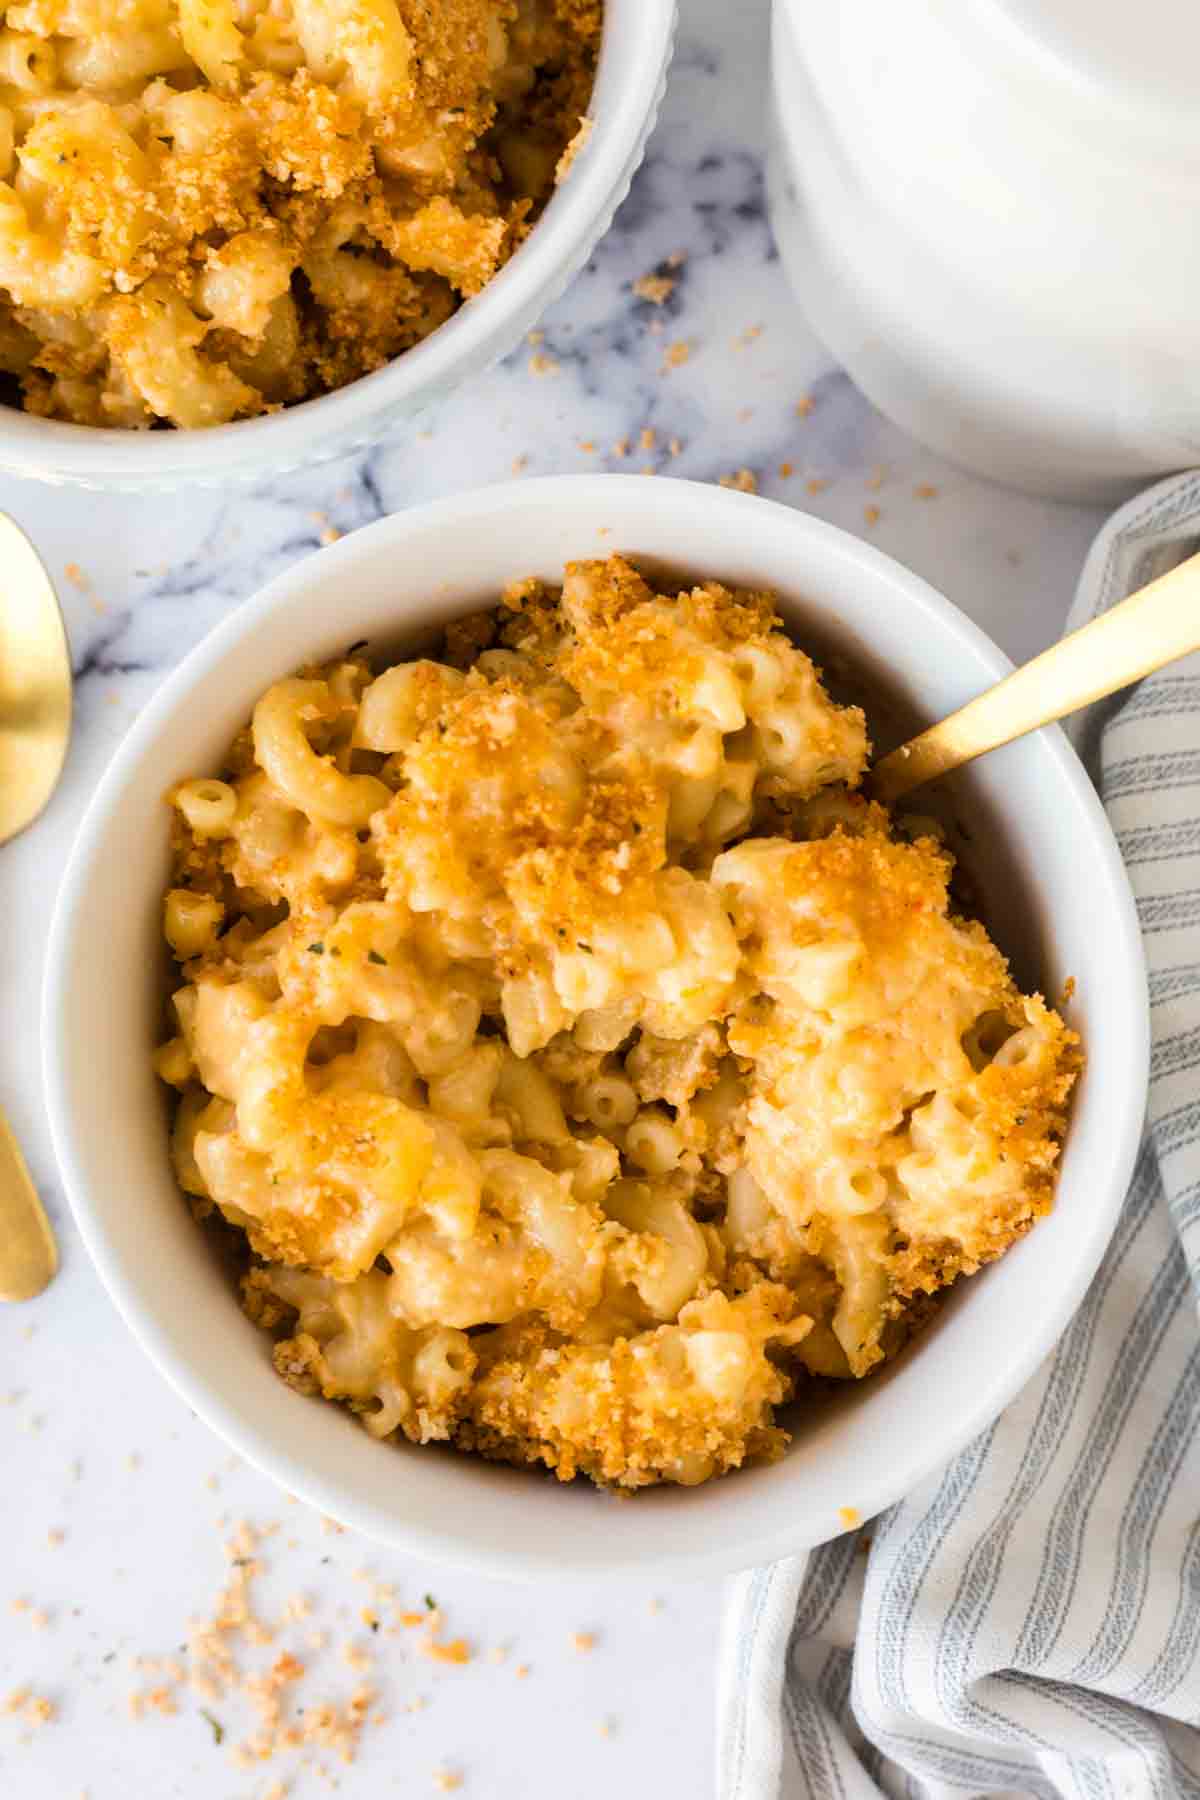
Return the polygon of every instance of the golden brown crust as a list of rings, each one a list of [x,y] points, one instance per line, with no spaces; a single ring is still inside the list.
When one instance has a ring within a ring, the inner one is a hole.
[[[239,1229],[263,1262],[244,1281],[246,1312],[278,1337],[276,1367],[289,1385],[347,1403],[376,1435],[453,1439],[458,1447],[623,1489],[714,1477],[787,1442],[776,1413],[808,1379],[859,1378],[898,1351],[948,1284],[1001,1254],[1048,1209],[1079,1048],[1060,1016],[1018,988],[983,927],[954,911],[951,858],[934,836],[894,837],[887,812],[856,792],[868,750],[862,714],[831,703],[810,660],[777,630],[771,596],[704,584],[665,594],[625,557],[569,565],[562,591],[539,579],[512,583],[496,615],[473,614],[446,635],[452,666],[420,661],[374,675],[357,652],[272,689],[230,751],[225,778],[173,796],[199,823],[173,827],[175,904],[225,928],[187,947],[175,1038],[159,1066],[183,1090],[173,1145],[182,1185]]]
[[[407,73],[378,92],[357,90],[344,62],[310,68],[293,40],[280,64],[267,38],[289,30],[270,9],[237,33],[241,58],[218,89],[186,57],[117,108],[102,89],[82,109],[40,112],[23,143],[51,179],[64,249],[91,272],[90,299],[74,307],[14,289],[15,321],[30,338],[12,341],[2,361],[20,381],[29,410],[90,424],[203,423],[143,384],[130,348],[142,340],[138,292],[150,278],[170,283],[193,322],[201,357],[232,377],[218,401],[220,419],[242,417],[325,392],[375,370],[438,328],[465,298],[478,293],[520,245],[553,190],[555,165],[579,135],[596,67],[602,8],[535,0],[398,0],[397,31],[408,34]],[[214,256],[241,233],[272,233],[292,273],[265,326],[211,313],[204,275]],[[341,22],[339,45],[379,49],[381,12],[376,0],[360,0]],[[58,20],[50,8],[40,22],[55,46]],[[79,333],[60,330],[66,314]]]

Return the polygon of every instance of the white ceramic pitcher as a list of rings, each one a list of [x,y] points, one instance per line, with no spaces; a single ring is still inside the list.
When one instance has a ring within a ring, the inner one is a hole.
[[[1194,0],[863,0],[774,0],[769,192],[773,226],[790,279],[811,322],[868,397],[888,416],[939,452],[982,473],[1034,492],[1109,501],[1135,483],[1200,460],[1200,5]]]

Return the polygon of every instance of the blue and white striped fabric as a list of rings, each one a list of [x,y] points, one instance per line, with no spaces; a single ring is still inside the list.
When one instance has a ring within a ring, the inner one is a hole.
[[[1200,658],[1192,658],[1086,715],[1074,735],[1100,789],[1129,868],[1147,946],[1153,1010],[1153,1049],[1147,1133],[1120,1225],[1091,1291],[1054,1355],[998,1422],[939,1474],[873,1523],[799,1558],[740,1577],[731,1589],[721,1674],[719,1800],[866,1800],[870,1797],[1035,1796],[1051,1800],[1200,1800],[1200,914]],[[1069,624],[1074,629],[1200,545],[1200,473],[1165,482],[1118,512],[1092,548]]]

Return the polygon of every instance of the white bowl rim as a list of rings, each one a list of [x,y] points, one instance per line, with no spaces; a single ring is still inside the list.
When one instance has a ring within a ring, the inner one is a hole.
[[[643,34],[628,60],[632,78],[608,86],[606,112],[576,156],[567,179],[554,192],[529,237],[481,293],[463,302],[443,326],[378,370],[334,390],[270,414],[204,429],[135,431],[43,419],[14,407],[0,407],[0,466],[43,479],[97,483],[201,479],[215,470],[238,470],[250,463],[268,475],[282,458],[286,466],[315,458],[319,442],[355,442],[354,432],[371,433],[371,420],[437,393],[459,364],[488,349],[493,334],[503,335],[504,319],[519,317],[572,261],[626,174],[662,82],[675,28],[676,0],[637,0],[623,11],[629,27]],[[596,82],[613,54],[607,37],[602,38]]]
[[[492,1577],[532,1580],[563,1569],[551,1546],[541,1553],[507,1549],[501,1558],[436,1529],[397,1522],[337,1484],[313,1475],[300,1458],[262,1444],[200,1370],[167,1347],[137,1278],[107,1244],[102,1214],[83,1174],[83,1148],[76,1138],[64,1047],[71,941],[86,926],[88,870],[103,850],[108,816],[149,740],[236,643],[275,614],[285,614],[296,592],[311,586],[316,558],[331,589],[385,535],[395,543],[444,521],[446,528],[481,527],[515,501],[614,510],[626,493],[643,505],[650,485],[662,505],[723,510],[743,534],[752,534],[765,509],[866,575],[902,583],[915,613],[934,620],[983,679],[998,680],[1014,666],[987,634],[933,587],[884,552],[833,525],[776,501],[684,480],[603,473],[529,478],[478,488],[382,518],[285,569],[214,628],[162,683],[121,742],[90,801],[68,860],[49,934],[41,1020],[46,1103],[57,1162],[80,1234],[110,1296],[141,1348],[194,1412],[253,1466],[324,1513],[404,1552]],[[1113,984],[1124,987],[1131,1029],[1126,1052],[1131,1076],[1119,1110],[1109,1115],[1108,1200],[1089,1215],[1075,1260],[1043,1312],[1026,1322],[1005,1365],[981,1370],[972,1405],[964,1408],[931,1457],[914,1431],[908,1458],[861,1481],[854,1499],[863,1518],[876,1516],[958,1452],[998,1417],[1057,1343],[1092,1281],[1120,1216],[1142,1133],[1150,1054],[1150,1017],[1142,939],[1127,873],[1097,793],[1059,726],[1032,733],[1049,773],[1085,821],[1129,956],[1113,970]],[[826,1540],[783,1523],[731,1548],[728,1542],[672,1560],[673,1575],[693,1577],[768,1563]],[[606,1575],[645,1578],[645,1554],[617,1544],[604,1564]]]

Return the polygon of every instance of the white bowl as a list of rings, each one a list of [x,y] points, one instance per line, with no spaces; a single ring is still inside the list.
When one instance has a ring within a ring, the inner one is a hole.
[[[1113,504],[1136,486],[1197,460],[1200,239],[1195,227],[1197,151],[1194,75],[1200,16],[1195,0],[982,0],[844,0],[815,8],[808,0],[773,0],[766,190],[771,227],[797,301],[838,362],[879,410],[936,452],[981,474],[1040,495]]]
[[[973,831],[972,867],[991,927],[1017,959],[1018,973],[1056,996],[1075,977],[1070,1013],[1088,1047],[1053,1213],[996,1265],[958,1287],[931,1326],[892,1367],[799,1419],[786,1459],[692,1489],[660,1488],[620,1505],[581,1483],[571,1487],[439,1449],[381,1446],[339,1408],[294,1394],[272,1372],[268,1338],[245,1319],[176,1188],[168,1161],[163,1095],[149,1065],[162,1017],[161,895],[169,870],[164,790],[187,773],[211,770],[264,687],[301,663],[330,656],[360,637],[401,650],[423,631],[490,600],[512,575],[557,576],[565,560],[623,549],[689,572],[772,587],[798,640],[850,664],[927,720],[945,713],[1007,671],[1004,655],[945,599],[883,554],[824,523],[771,502],[692,483],[600,474],[499,485],[386,518],[288,570],[211,634],[166,682],[125,738],[91,804],[64,882],[49,948],[44,1024],[46,1093],[58,1159],[81,1232],[115,1302],[145,1349],[196,1412],[251,1462],[331,1516],[408,1551],[494,1574],[697,1572],[757,1564],[830,1538],[845,1506],[869,1517],[939,1465],[994,1418],[1057,1341],[1096,1269],[1121,1207],[1139,1138],[1147,1082],[1148,1014],[1140,936],[1125,873],[1099,801],[1060,730],[1046,730],[989,757],[962,779],[957,804]]]
[[[428,338],[376,372],[334,392],[270,415],[204,430],[137,432],[49,421],[0,405],[0,470],[55,483],[118,491],[169,491],[184,484],[219,485],[260,479],[355,451],[438,401],[512,350],[590,256],[629,190],[664,92],[675,27],[675,0],[605,0],[605,20],[596,81],[589,109],[594,128],[527,241],[489,285]]]

